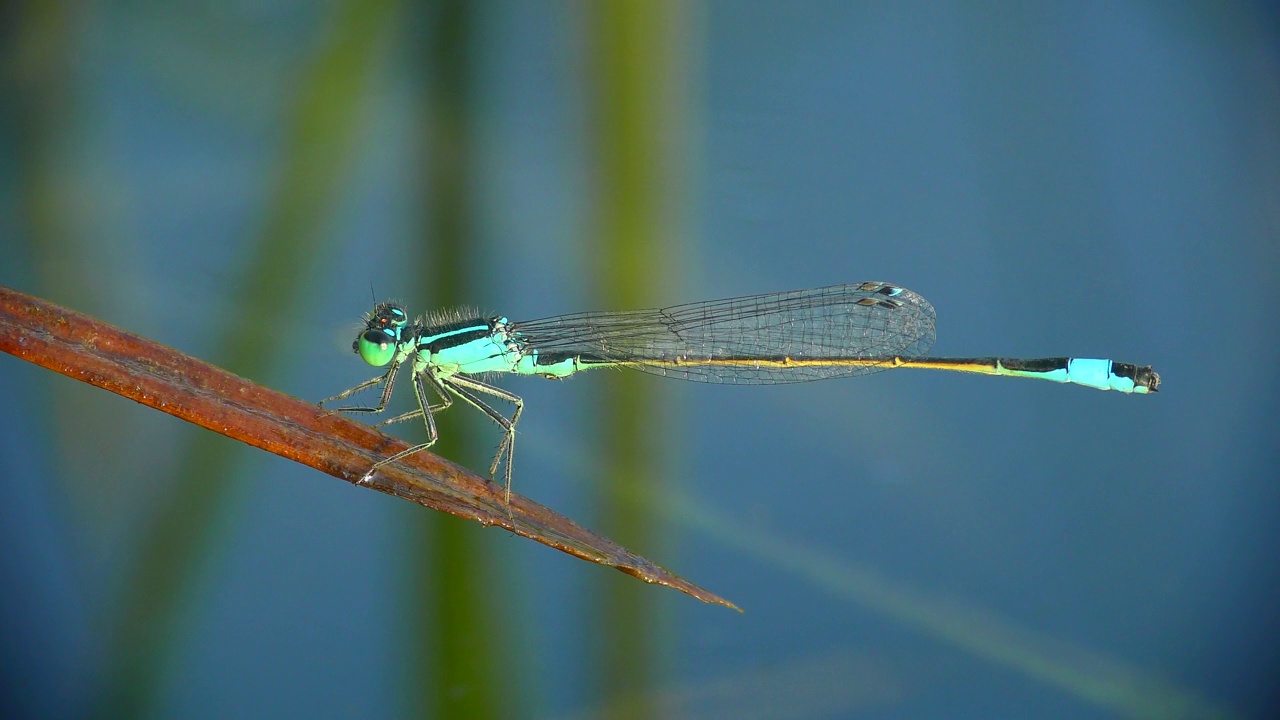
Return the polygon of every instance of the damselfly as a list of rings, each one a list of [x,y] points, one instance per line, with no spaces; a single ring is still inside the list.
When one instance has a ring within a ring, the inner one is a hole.
[[[399,370],[409,365],[419,408],[382,422],[378,426],[423,417],[428,440],[376,463],[361,481],[366,482],[378,468],[431,446],[439,438],[433,414],[450,407],[456,397],[480,410],[502,429],[502,438],[488,472],[493,478],[505,458],[505,484],[509,502],[516,426],[524,407],[519,396],[477,379],[481,374],[501,372],[557,379],[598,367],[627,367],[658,375],[705,382],[764,385],[863,375],[893,368],[918,368],[1041,379],[1127,393],[1156,393],[1161,378],[1151,368],[1101,359],[1066,358],[1020,359],[990,357],[956,358],[925,357],[935,339],[935,311],[928,301],[908,289],[882,282],[865,282],[807,290],[766,294],[637,311],[577,313],[529,321],[511,321],[502,316],[434,316],[411,321],[403,308],[393,303],[377,303],[352,347],[370,366],[391,366],[385,373],[320,403],[341,400],[372,386],[383,385],[380,400],[375,407],[341,407],[337,412],[378,413],[386,408]],[[506,401],[514,407],[509,417],[493,407],[490,398]]]

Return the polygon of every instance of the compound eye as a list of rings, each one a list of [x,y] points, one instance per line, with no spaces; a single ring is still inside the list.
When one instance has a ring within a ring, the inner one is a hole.
[[[377,329],[364,332],[355,342],[353,346],[355,350],[366,363],[376,367],[384,366],[392,360],[396,351],[396,345],[393,336],[386,332]]]

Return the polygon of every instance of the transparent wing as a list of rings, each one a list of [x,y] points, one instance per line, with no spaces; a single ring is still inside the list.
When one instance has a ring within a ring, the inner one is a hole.
[[[912,291],[882,282],[866,282],[807,290],[758,295],[639,311],[579,313],[510,324],[514,337],[538,351],[541,363],[576,356],[587,362],[623,364],[653,374],[706,382],[749,384],[787,383],[866,374],[884,369],[894,356],[919,357],[934,344],[935,311],[929,302]]]

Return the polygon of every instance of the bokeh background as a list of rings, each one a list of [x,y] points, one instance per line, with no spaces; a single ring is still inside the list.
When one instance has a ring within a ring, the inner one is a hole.
[[[741,616],[525,541],[340,482],[15,359],[0,356],[0,680],[4,717],[868,717],[1269,717],[1280,702],[1276,595],[1280,576],[1277,305],[1280,298],[1280,15],[1271,3],[1050,3],[442,2],[14,2],[0,10],[0,283],[66,304],[303,398],[320,400],[373,375],[348,349],[372,293],[424,309],[468,305],[522,319],[589,309],[623,309],[864,280],[891,280],[926,295],[938,309],[937,355],[1102,356],[1155,366],[1165,381],[1159,396],[1129,396],[1045,383],[902,370],[854,380],[758,388],[704,385],[608,371],[562,381],[501,380],[525,399],[514,487],[741,605]],[[474,413],[454,408],[442,419],[442,455],[484,468],[498,436]]]

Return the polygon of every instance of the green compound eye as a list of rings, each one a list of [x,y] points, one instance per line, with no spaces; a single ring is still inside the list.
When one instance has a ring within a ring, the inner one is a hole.
[[[361,335],[356,344],[356,351],[365,362],[376,367],[384,366],[390,362],[395,355],[396,349],[394,338],[388,333],[378,330],[370,330]]]

